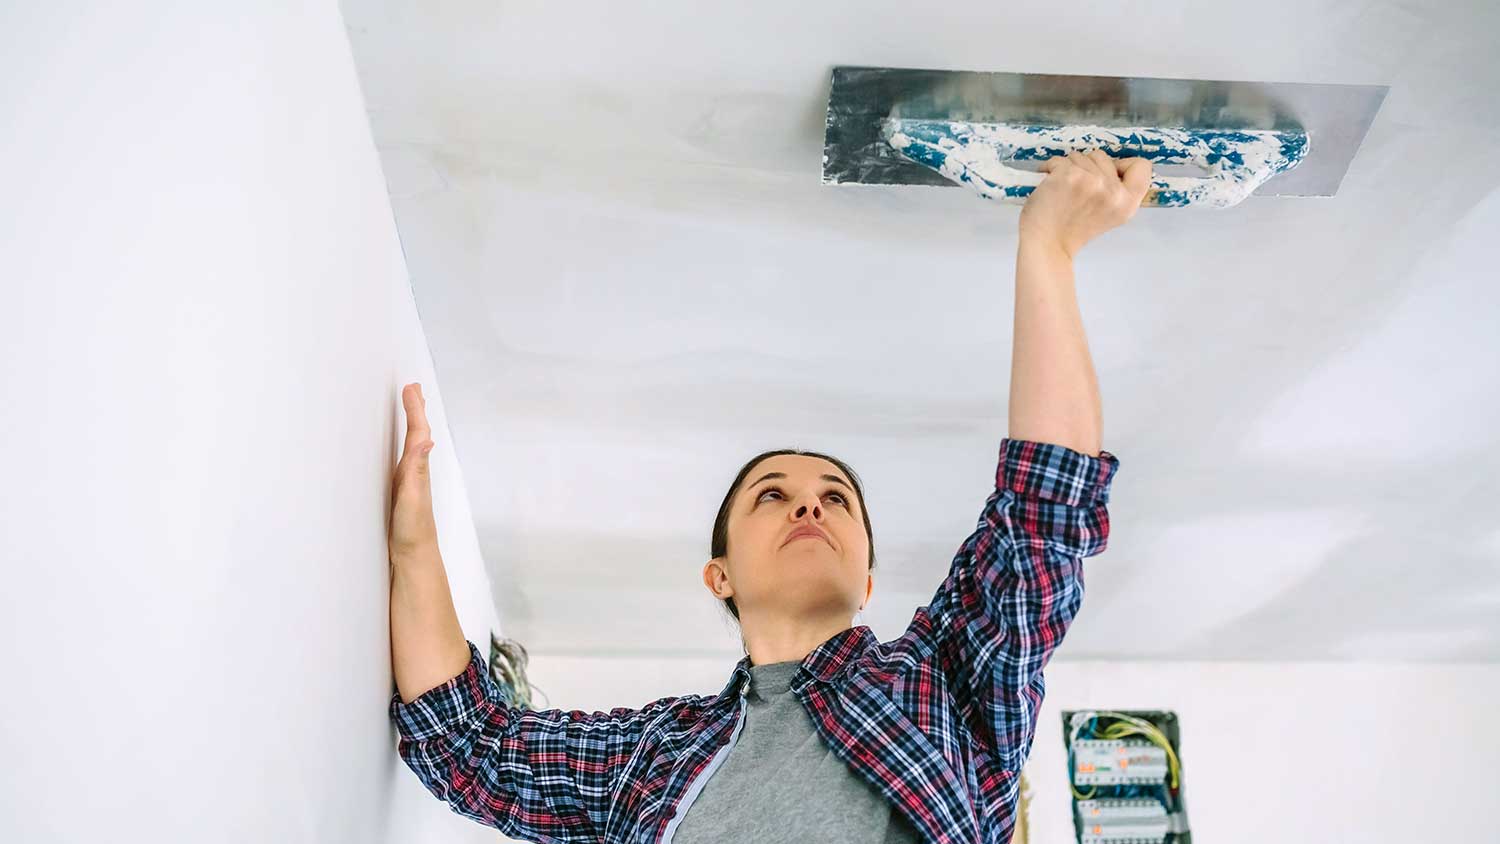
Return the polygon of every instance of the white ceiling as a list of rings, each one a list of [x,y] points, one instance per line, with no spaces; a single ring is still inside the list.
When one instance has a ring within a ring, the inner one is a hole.
[[[1006,428],[1017,207],[990,204],[961,189],[825,186],[818,180],[829,71],[833,64],[1391,85],[1391,91],[1334,199],[1253,198],[1226,212],[1152,209],[1089,245],[1076,262],[1080,302],[1104,401],[1104,447],[1122,460],[1112,491],[1110,548],[1087,563],[1087,598],[1060,656],[1117,658],[1500,660],[1500,339],[1499,245],[1500,7],[1490,3],[1264,2],[1251,7],[1208,2],[1176,14],[1153,1],[1065,4],[805,2],[593,4],[342,2],[410,270],[506,631],[536,653],[739,654],[737,640],[700,580],[713,514],[736,468],[757,450],[794,444],[843,456],[865,479],[879,557],[874,600],[862,620],[894,637],[941,580],[986,497]]]

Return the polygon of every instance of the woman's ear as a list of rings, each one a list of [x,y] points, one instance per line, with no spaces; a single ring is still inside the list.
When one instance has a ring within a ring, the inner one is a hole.
[[[734,591],[728,580],[725,559],[721,557],[716,557],[710,559],[705,565],[703,572],[703,581],[712,594],[720,600],[734,596]]]

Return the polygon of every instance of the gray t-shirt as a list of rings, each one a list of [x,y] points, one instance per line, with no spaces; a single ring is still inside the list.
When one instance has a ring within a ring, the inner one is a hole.
[[[816,842],[831,844],[919,844],[922,838],[900,810],[828,748],[802,704],[789,688],[800,662],[790,661],[750,666],[751,683],[747,698],[746,720],[734,746],[689,807],[673,837],[674,844],[768,844]]]

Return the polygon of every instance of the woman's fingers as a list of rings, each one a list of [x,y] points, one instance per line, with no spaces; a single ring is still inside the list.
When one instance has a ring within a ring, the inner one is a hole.
[[[427,430],[427,421],[425,413],[425,399],[422,395],[419,382],[414,382],[405,386],[403,390],[403,404],[406,411],[408,424],[408,432],[420,429]]]
[[[1149,190],[1152,167],[1149,160],[1139,157],[1117,159],[1100,150],[1090,150],[1085,157],[1105,179],[1109,186],[1110,192],[1118,197],[1122,203],[1132,206],[1138,206]]]
[[[1144,198],[1151,185],[1153,168],[1151,162],[1144,158],[1136,157],[1121,161],[1122,180],[1132,196],[1138,201]]]
[[[411,475],[422,481],[428,480],[428,455],[434,445],[430,436],[430,428],[425,412],[425,403],[419,383],[414,382],[403,387],[402,397],[408,425],[401,458],[398,464],[395,482],[399,486],[405,476]]]
[[[393,562],[399,558],[429,549],[435,550],[437,541],[432,501],[428,455],[433,446],[419,383],[413,383],[403,386],[402,399],[407,418],[407,432],[401,457],[396,467],[392,481],[391,511],[388,526],[388,541]]]
[[[1080,170],[1083,173],[1097,173],[1097,168],[1084,153],[1074,151],[1068,153],[1067,160]]]
[[[402,392],[403,404],[408,424],[403,450],[403,460],[407,454],[420,454],[420,446],[430,439],[430,429],[425,412],[425,400],[422,396],[419,382],[405,385]]]
[[[1087,153],[1071,152],[1063,156],[1056,156],[1040,161],[1038,165],[1038,172],[1051,173],[1066,161],[1084,169],[1119,179],[1127,174],[1134,168],[1143,171],[1145,178],[1149,181],[1152,171],[1152,165],[1149,159],[1138,157],[1116,158],[1100,150],[1092,150]]]
[[[1107,178],[1118,179],[1136,192],[1143,194],[1146,188],[1138,182],[1144,178],[1149,182],[1152,166],[1150,160],[1140,157],[1115,158],[1101,150],[1090,150],[1085,157],[1093,165],[1099,173]]]
[[[1108,181],[1113,181],[1119,178],[1113,158],[1099,148],[1087,152],[1085,156],[1097,173]]]

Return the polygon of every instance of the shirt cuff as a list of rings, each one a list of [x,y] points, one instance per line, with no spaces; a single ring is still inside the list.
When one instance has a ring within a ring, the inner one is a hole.
[[[1107,504],[1111,484],[1120,462],[1113,454],[1102,450],[1098,456],[1093,456],[1056,444],[1006,438],[1001,441],[996,480],[997,489],[1072,506],[1089,506]]]
[[[499,697],[494,682],[488,673],[486,660],[482,658],[476,645],[466,639],[472,657],[463,672],[442,684],[425,692],[409,703],[402,703],[399,691],[392,696],[389,714],[403,737],[413,740],[421,740],[446,733],[452,726],[472,720],[480,710]]]

